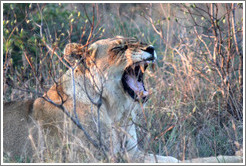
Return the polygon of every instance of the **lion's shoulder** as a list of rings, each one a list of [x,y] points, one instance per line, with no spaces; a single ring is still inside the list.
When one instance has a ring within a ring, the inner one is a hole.
[[[26,100],[22,101],[17,101],[5,102],[3,103],[4,117],[10,117],[6,115],[9,115],[13,117],[16,116],[16,118],[21,118],[19,117],[23,118],[28,119],[30,114],[33,112],[33,106],[34,100]]]

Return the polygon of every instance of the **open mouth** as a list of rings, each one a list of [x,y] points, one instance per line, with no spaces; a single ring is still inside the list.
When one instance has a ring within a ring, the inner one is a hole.
[[[124,72],[122,77],[122,81],[124,89],[132,98],[136,101],[146,102],[148,98],[149,94],[149,93],[145,88],[143,79],[144,73],[150,62],[151,61],[141,61],[143,62],[139,62],[127,67]]]

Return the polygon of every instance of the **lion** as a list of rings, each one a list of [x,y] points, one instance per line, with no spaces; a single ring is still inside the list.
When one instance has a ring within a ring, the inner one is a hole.
[[[176,163],[182,161],[170,156],[162,156],[146,153],[139,150],[135,124],[136,114],[143,109],[146,102],[150,96],[150,92],[145,88],[144,79],[144,74],[150,64],[155,63],[157,57],[156,52],[153,46],[139,41],[133,38],[118,37],[99,40],[87,47],[76,43],[70,43],[65,46],[64,53],[64,58],[71,67],[43,96],[34,100],[5,103],[3,117],[3,150],[4,154],[13,160],[17,155],[23,162],[47,162],[51,161],[51,155],[56,162],[162,162],[167,163],[172,162]],[[233,158],[232,162],[237,162],[243,160],[240,158]],[[219,162],[214,157],[212,161]]]

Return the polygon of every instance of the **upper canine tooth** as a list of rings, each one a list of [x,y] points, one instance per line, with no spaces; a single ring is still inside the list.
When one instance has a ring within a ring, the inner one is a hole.
[[[153,71],[156,71],[157,62],[155,62],[157,61],[153,62],[151,68],[152,66]]]
[[[140,63],[139,65],[142,72],[143,74],[144,72],[144,63]]]

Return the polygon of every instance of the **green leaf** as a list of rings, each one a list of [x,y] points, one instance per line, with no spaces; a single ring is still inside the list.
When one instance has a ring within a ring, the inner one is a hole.
[[[197,107],[195,106],[192,111],[192,113],[195,113]]]

